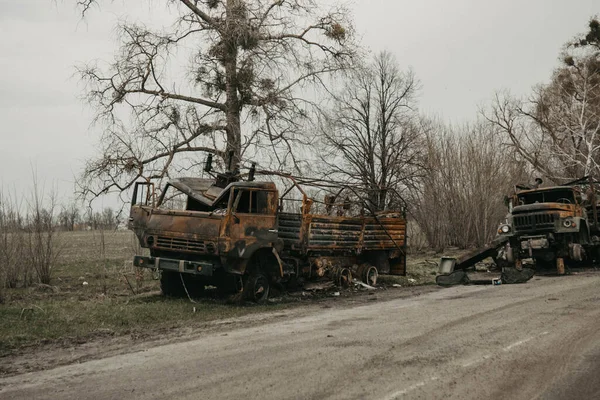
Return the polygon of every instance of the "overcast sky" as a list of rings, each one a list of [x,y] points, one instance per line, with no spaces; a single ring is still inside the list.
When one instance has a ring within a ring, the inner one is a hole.
[[[420,108],[424,113],[438,115],[449,121],[460,122],[475,118],[478,105],[487,103],[496,89],[508,89],[519,95],[526,94],[533,85],[547,80],[558,63],[558,56],[563,44],[577,34],[585,31],[590,17],[600,12],[599,0],[552,1],[548,0],[354,0],[351,4],[357,29],[364,45],[372,51],[388,50],[395,54],[402,68],[412,67],[422,83]],[[111,59],[116,45],[114,26],[118,19],[168,21],[162,1],[117,1],[94,10],[82,21],[73,0],[0,0],[0,185],[18,191],[28,190],[32,169],[37,170],[38,178],[48,186],[56,184],[64,200],[73,196],[73,178],[81,171],[84,159],[95,152],[99,128],[90,127],[92,112],[81,103],[82,88],[74,76],[75,66],[96,59]]]

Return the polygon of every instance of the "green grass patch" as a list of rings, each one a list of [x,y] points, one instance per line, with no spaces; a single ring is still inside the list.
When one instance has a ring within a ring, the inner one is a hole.
[[[5,355],[23,346],[63,341],[70,343],[82,343],[94,337],[129,334],[143,336],[163,330],[197,326],[209,321],[280,309],[286,305],[272,304],[260,306],[236,306],[215,302],[207,299],[192,304],[188,299],[175,299],[165,298],[156,293],[126,298],[110,298],[83,301],[72,298],[49,299],[26,303],[18,302],[0,307],[0,354]]]
[[[202,299],[193,304],[187,299],[166,298],[160,295],[158,276],[149,270],[132,268],[132,256],[143,250],[139,248],[131,232],[69,232],[61,235],[61,256],[53,272],[51,284],[7,290],[7,302],[0,306],[0,355],[6,355],[22,347],[48,343],[76,344],[85,342],[95,337],[118,335],[151,336],[170,329],[199,326],[209,321],[280,309],[286,304],[269,304],[262,306],[239,306],[225,304],[225,300]]]
[[[280,310],[300,303],[297,299],[285,300],[261,306],[236,306],[221,300],[206,298],[192,304],[188,299],[177,299],[165,298],[160,295],[158,277],[150,270],[133,268],[132,263],[133,256],[145,252],[139,246],[132,232],[121,231],[117,232],[74,232],[62,233],[60,257],[53,271],[51,284],[7,290],[7,302],[0,305],[0,355],[9,354],[24,346],[33,346],[46,343],[63,343],[67,345],[85,342],[96,337],[125,335],[130,334],[136,337],[155,337],[169,330],[184,327],[201,327],[204,323],[219,319],[233,318],[259,312]],[[434,284],[439,254],[410,255],[408,262],[408,273],[406,277],[380,276],[379,282],[388,285],[399,284],[404,287],[430,284]]]

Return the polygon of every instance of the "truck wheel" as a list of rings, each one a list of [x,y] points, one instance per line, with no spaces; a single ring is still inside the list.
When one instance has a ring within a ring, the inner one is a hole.
[[[243,292],[245,300],[246,299],[260,304],[265,302],[268,298],[270,289],[270,285],[268,277],[264,273],[258,272],[252,272],[248,278],[245,283]]]
[[[183,287],[179,272],[167,271],[162,270],[161,273],[160,285],[162,294],[168,297],[180,297],[187,296]]]

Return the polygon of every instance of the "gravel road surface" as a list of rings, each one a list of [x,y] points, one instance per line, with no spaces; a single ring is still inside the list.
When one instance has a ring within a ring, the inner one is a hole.
[[[142,351],[0,379],[0,399],[223,399],[442,399],[599,399],[600,393],[600,274],[589,272],[565,277],[536,277],[525,285],[463,286],[431,291],[409,298],[395,299],[390,296],[358,306],[342,308],[330,305],[299,316],[292,312],[262,325],[210,332],[193,340],[148,348]]]

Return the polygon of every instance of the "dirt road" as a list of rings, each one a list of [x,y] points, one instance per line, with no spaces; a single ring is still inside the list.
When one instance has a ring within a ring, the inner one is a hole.
[[[561,278],[541,277],[522,285],[456,287],[432,291],[411,298],[371,301],[366,305],[344,308],[331,307],[316,309],[307,315],[298,316],[293,313],[262,325],[207,333],[194,340],[150,348],[144,351],[0,379],[0,398],[7,399],[371,399],[390,400],[404,398],[436,399],[440,398],[471,399],[583,399],[600,398],[600,274],[585,273]]]

